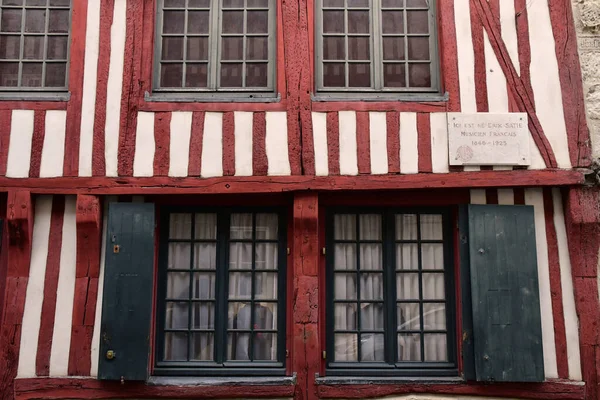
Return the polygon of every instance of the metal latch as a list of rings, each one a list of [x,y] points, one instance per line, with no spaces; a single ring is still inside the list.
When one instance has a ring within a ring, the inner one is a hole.
[[[111,360],[115,358],[116,354],[113,350],[108,350],[106,354],[106,358],[109,360]]]
[[[120,250],[120,246],[118,245],[114,245],[113,248],[113,253],[119,253]]]

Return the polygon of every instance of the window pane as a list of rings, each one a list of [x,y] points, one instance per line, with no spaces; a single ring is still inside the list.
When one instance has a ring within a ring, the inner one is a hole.
[[[221,60],[243,60],[243,37],[239,37],[224,37],[222,40],[222,51]]]
[[[383,37],[383,60],[405,60],[404,45],[404,37]]]
[[[397,330],[400,331],[407,331],[420,330],[421,323],[420,318],[420,308],[419,303],[399,303],[397,306],[397,321],[398,325]]]
[[[191,214],[173,213],[170,214],[169,227],[169,239],[191,239]]]
[[[250,8],[267,8],[268,6],[268,0],[247,0],[247,6]]]
[[[404,0],[382,0],[382,7],[387,8],[394,8],[403,7],[404,5]],[[428,0],[424,0],[426,1]]]
[[[357,308],[356,304],[340,303],[334,305],[334,330],[357,330]]]
[[[420,334],[398,334],[398,361],[421,361],[421,340]]]
[[[204,34],[208,33],[209,25],[209,11],[188,11],[188,24],[187,29],[189,34]]]
[[[365,270],[383,270],[383,261],[382,257],[383,249],[381,244],[360,244],[360,269],[364,271]]]
[[[246,45],[246,58],[249,60],[268,60],[268,37],[248,37]]]
[[[169,272],[167,275],[167,299],[189,299],[189,274],[185,272]]]
[[[417,216],[414,214],[397,214],[396,217],[396,240],[417,240]]]
[[[184,33],[185,17],[185,11],[169,11],[165,10],[163,13],[163,33],[169,33],[167,34],[178,33]]]
[[[444,259],[443,244],[427,244],[423,243],[421,252],[422,262],[422,268],[426,270],[430,269],[440,270],[444,270]]]
[[[356,244],[344,244],[336,243],[334,250],[334,266],[336,270],[356,270],[357,266],[356,248]]]
[[[354,334],[334,334],[334,361],[358,361],[358,335]]]
[[[187,0],[164,0],[164,5],[163,3],[164,8],[179,7],[184,7],[185,5],[185,1]]]
[[[346,215],[340,214],[336,214],[334,217],[334,240],[356,240],[356,215],[350,214]]]
[[[169,243],[168,248],[168,269],[190,269],[190,259],[191,243]]]
[[[409,67],[410,87],[431,87],[431,75],[430,68],[429,64],[410,64]]]
[[[344,1],[346,0],[323,0],[323,6],[326,7],[344,7]]]
[[[209,269],[213,270],[216,269],[216,243],[195,243],[194,246],[194,262],[193,269]]]
[[[370,37],[349,37],[348,40],[349,60],[370,60]]]
[[[235,332],[230,334],[229,332],[228,337],[227,360],[249,360],[250,354],[249,350],[250,346],[250,333],[242,333]]]
[[[240,269],[248,270],[252,269],[252,243],[231,243],[229,250],[229,270]]]
[[[71,0],[49,0],[49,5],[52,6],[69,6]],[[44,0],[40,0],[42,1]]]
[[[22,71],[22,86],[31,87],[42,87],[42,63],[27,63],[23,64]]]
[[[210,240],[216,240],[217,236],[217,214],[203,214],[195,214],[195,239]]]
[[[428,0],[406,0],[406,6],[409,7],[427,7],[429,6],[428,2],[430,1]]]
[[[189,307],[187,302],[167,302],[166,308],[165,321],[165,329],[188,329],[188,315]]]
[[[326,87],[345,87],[345,64],[341,63],[323,63],[323,85]]]
[[[382,11],[382,32],[385,34],[393,34],[404,33],[404,11]]]
[[[374,334],[370,333],[368,334],[361,334],[361,361],[372,361],[370,362],[380,361],[378,362],[384,361],[384,334]]]
[[[0,36],[0,59],[18,59],[20,51],[20,36]]]
[[[48,31],[51,33],[69,33],[69,10],[49,10],[49,26]]]
[[[45,32],[46,9],[26,9],[25,16],[25,32],[33,33],[38,32]],[[51,28],[57,29],[58,27],[51,24]],[[56,18],[55,14],[51,14],[51,19],[54,15],[55,20]],[[52,20],[50,21],[55,23],[57,22]],[[57,12],[53,10],[52,12]]]
[[[268,33],[268,11],[247,11],[247,33]]]
[[[405,64],[399,63],[385,63],[384,66],[384,87],[406,87],[406,81]]]
[[[186,87],[190,87],[199,88],[207,87],[207,64],[186,64]]]
[[[246,213],[248,214],[232,214],[231,216],[230,235],[230,239],[234,240],[237,239],[252,239],[252,214]]]
[[[183,65],[179,64],[161,64],[161,86],[166,87],[182,87],[183,71]]]
[[[243,11],[222,11],[222,33],[243,33],[243,29],[244,25],[243,21],[244,13]]]
[[[261,332],[254,334],[254,360],[265,360],[263,361],[276,360],[277,358],[276,350],[277,346],[277,335],[273,333],[265,333]]]
[[[348,33],[370,33],[369,20],[369,11],[348,11]]]
[[[424,337],[425,361],[433,361],[440,362],[447,361],[447,338],[446,334],[425,334]]]
[[[424,303],[423,306],[424,330],[446,330],[446,309],[444,303]]]
[[[66,63],[48,63],[46,66],[46,74],[45,87],[66,87]]]
[[[360,313],[360,329],[363,331],[367,330],[370,331],[383,331],[384,327],[384,311],[383,304],[379,303],[373,303],[369,304],[363,304]]]
[[[335,300],[357,300],[357,289],[356,274],[348,274],[336,273],[334,278],[335,290]]]
[[[369,6],[369,0],[347,0],[348,6],[348,7],[352,8],[353,7],[361,7],[368,8]]]
[[[183,60],[183,47],[184,37],[164,37],[162,41],[162,60],[172,60],[170,61],[179,60]]]
[[[428,11],[407,11],[407,15],[408,33],[414,34],[423,33],[428,33],[429,29]]]
[[[424,273],[422,278],[423,282],[423,299],[428,300],[445,300],[445,282],[443,273]]]
[[[323,37],[323,58],[326,60],[345,60],[346,56],[345,45],[345,37]]]
[[[421,240],[443,240],[443,234],[442,215],[427,215],[425,214],[420,216],[421,232]]]
[[[255,298],[262,300],[277,300],[278,296],[278,273],[255,273]]]
[[[398,300],[419,300],[419,273],[398,273],[397,276],[397,288],[396,288]]]
[[[21,5],[23,4],[23,0],[3,0],[2,4],[5,5]]]
[[[229,274],[229,299],[251,299],[252,289],[252,272],[233,272]]]
[[[222,0],[222,7],[225,8],[240,8],[244,7],[244,0]]]
[[[23,42],[24,47],[23,50],[23,59],[43,60],[44,44],[44,36],[25,36]]]
[[[195,333],[191,335],[190,352],[190,360],[203,361],[209,361],[213,360],[214,356],[214,334],[210,333]]]
[[[278,267],[278,243],[258,243],[254,246],[256,247],[255,256],[255,269],[276,270]]]
[[[353,63],[348,65],[349,73],[349,87],[371,87],[370,68],[370,64],[363,64]]]
[[[192,308],[191,329],[214,329],[214,323],[215,315],[214,304],[211,302],[202,302],[198,303],[193,303]]]
[[[188,3],[189,7],[194,8],[209,8],[210,6],[210,1],[212,0],[188,0]]]
[[[250,304],[246,303],[234,302],[230,302],[228,306],[228,329],[249,330],[251,329],[251,308]]]
[[[51,60],[66,60],[68,57],[68,36],[49,36],[47,39],[47,44],[48,48],[47,51],[47,58]]]
[[[192,60],[197,61],[204,60],[208,60],[208,38],[204,37],[187,37],[187,60]]]
[[[18,86],[18,75],[19,63],[6,63],[2,62],[4,63],[0,63],[0,85],[6,87],[14,87]]]
[[[419,266],[418,251],[418,244],[397,244],[396,249],[396,266],[397,270],[418,270]]]
[[[243,80],[242,73],[243,64],[239,63],[235,63],[231,64],[222,64],[221,67],[221,83],[220,81],[222,87],[242,87],[242,78]]]
[[[164,338],[164,361],[183,361],[187,360],[187,334],[178,332],[166,332]]]
[[[21,23],[22,19],[21,14],[22,11],[19,9],[2,9],[2,15],[0,19],[0,27],[2,32],[21,32]]]
[[[215,298],[215,273],[194,273],[192,280],[192,299],[210,300]]]
[[[411,60],[429,60],[430,56],[429,47],[429,37],[408,37],[408,58]]]
[[[344,11],[323,11],[323,33],[344,33]]]
[[[361,300],[383,300],[383,274],[379,273],[361,273],[360,276],[361,285],[360,288],[360,296]]]
[[[265,63],[253,63],[251,64],[247,64],[246,69],[246,87],[257,87],[262,88],[267,86],[268,65]]]
[[[359,218],[360,240],[381,240],[382,225],[381,215],[377,214],[361,214]]]
[[[265,330],[277,330],[277,303],[260,303],[254,305],[254,329]]]
[[[278,214],[256,214],[256,239],[261,240],[277,240],[278,236]]]

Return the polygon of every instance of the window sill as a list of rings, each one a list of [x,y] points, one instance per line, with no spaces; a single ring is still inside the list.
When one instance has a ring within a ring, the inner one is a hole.
[[[375,377],[355,376],[348,376],[342,377],[329,376],[325,377],[316,377],[316,385],[391,385],[414,384],[425,384],[429,385],[436,384],[461,384],[466,383],[462,377],[400,377],[396,376],[392,377],[383,377],[379,376]]]
[[[229,93],[221,92],[217,93],[203,92],[188,93],[158,92],[150,93],[145,91],[144,101],[152,103],[153,102],[188,103],[277,103],[281,101],[281,95],[278,93]]]
[[[179,377],[153,376],[148,379],[147,384],[153,386],[241,386],[294,386],[296,383],[296,374],[292,376],[272,377]]]
[[[36,102],[40,101],[61,102],[65,102],[69,101],[71,96],[70,92],[8,92],[0,92],[0,101],[32,101]]]
[[[395,102],[449,102],[449,93],[445,92],[444,94],[436,93],[393,93],[385,92],[341,93],[330,92],[328,93],[319,93],[311,95],[312,101],[317,102]]]

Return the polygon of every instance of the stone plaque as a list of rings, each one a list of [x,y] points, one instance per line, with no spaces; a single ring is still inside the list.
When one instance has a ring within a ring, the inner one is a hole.
[[[449,165],[501,165],[526,166],[530,164],[530,138],[527,115],[526,113],[507,113],[503,114],[485,113],[470,114],[462,113],[448,113],[449,155]]]

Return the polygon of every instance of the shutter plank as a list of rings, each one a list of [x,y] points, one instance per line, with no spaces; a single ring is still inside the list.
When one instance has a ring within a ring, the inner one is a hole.
[[[152,303],[152,282],[154,267],[154,205],[147,203],[110,203],[109,208],[103,299],[98,378],[106,380],[146,380],[148,375],[148,364]],[[106,353],[111,350],[115,353],[114,359],[108,359]],[[114,249],[115,244],[120,247],[117,253]]]
[[[472,322],[473,333],[472,346],[472,365],[465,361],[465,373],[468,379],[475,378],[481,381],[539,382],[544,380],[542,340],[533,207],[527,206],[471,205],[464,209],[468,214],[468,228],[465,223],[465,218],[461,218],[461,230],[467,228],[467,244],[462,246],[463,254],[468,246],[469,278],[471,293],[470,315],[466,322]],[[464,355],[468,355],[471,350],[468,343]],[[468,323],[464,325],[466,333],[470,327]],[[467,272],[463,262],[462,273]]]

